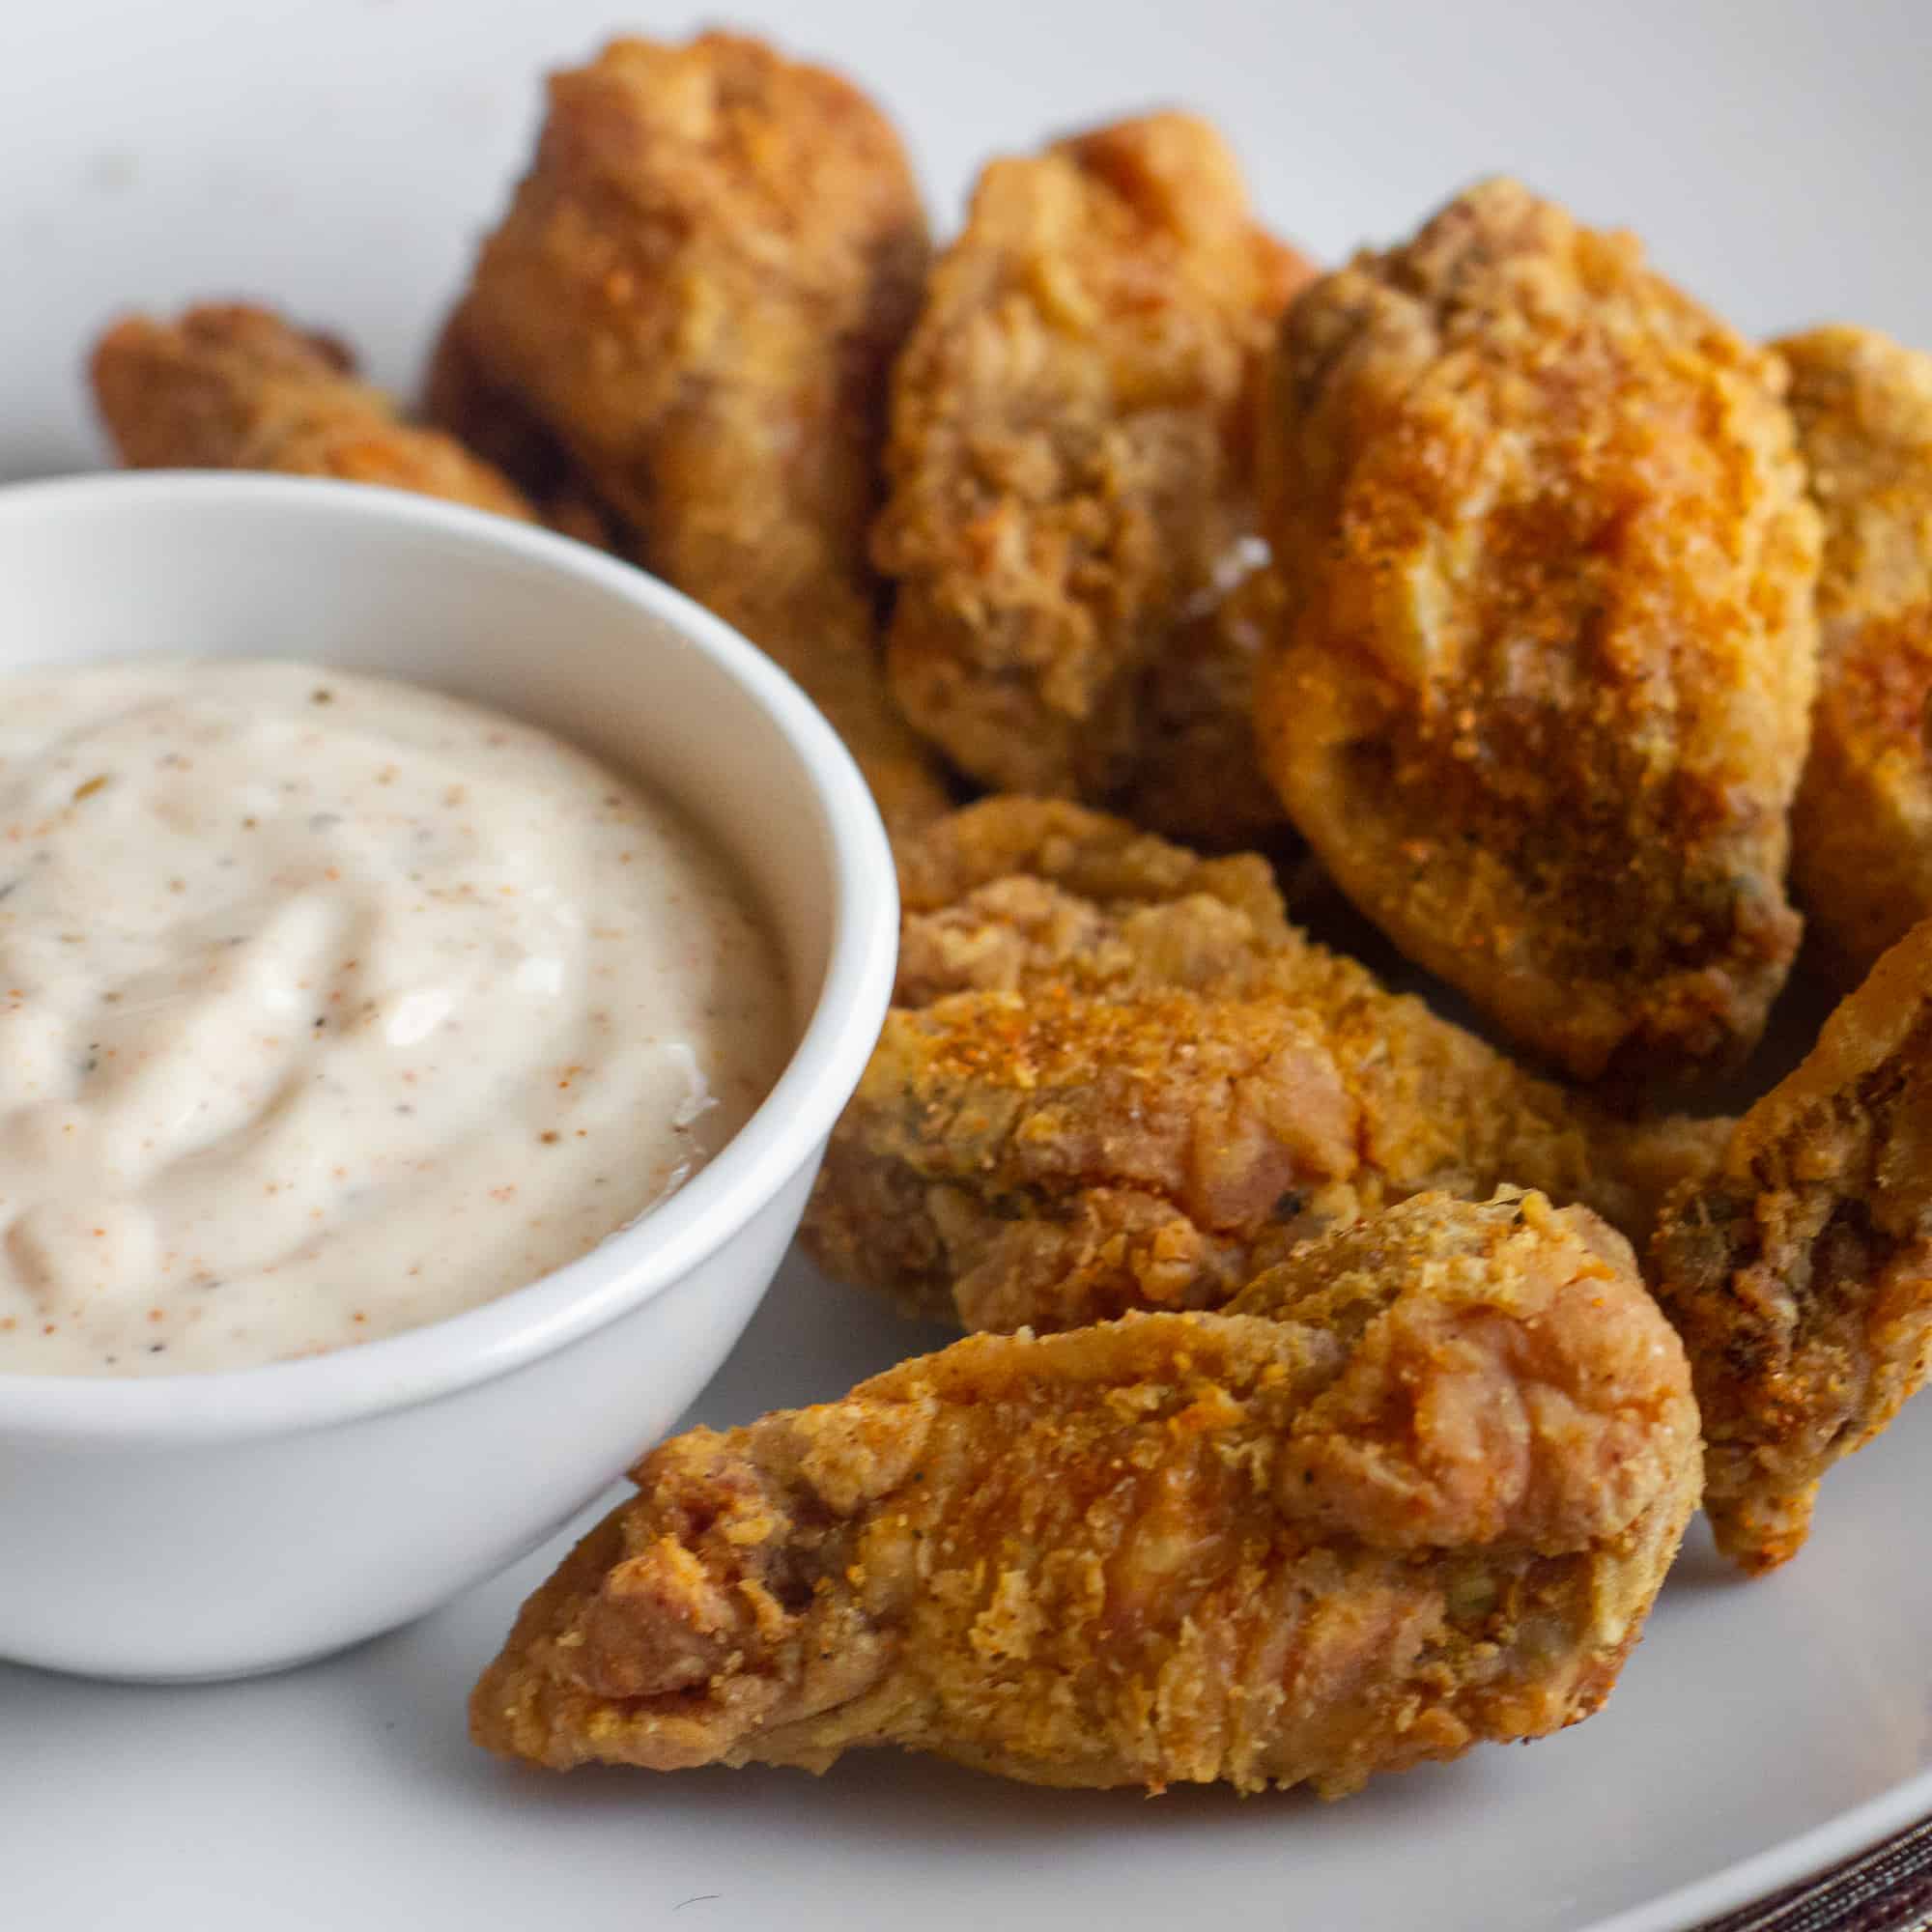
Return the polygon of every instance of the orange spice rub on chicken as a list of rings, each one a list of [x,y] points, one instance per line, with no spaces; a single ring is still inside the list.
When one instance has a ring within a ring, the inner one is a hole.
[[[1254,407],[1263,355],[1282,304],[1312,270],[1255,223],[1235,159],[1215,130],[1193,116],[1165,112],[1074,135],[1033,157],[995,160],[979,178],[965,228],[935,265],[919,322],[894,375],[888,504],[874,553],[898,585],[888,652],[893,687],[908,717],[972,776],[997,787],[1111,802],[1179,836],[1231,843],[1282,817],[1256,763],[1250,692],[1266,612],[1252,589],[1222,612],[1256,543],[1252,482]]]
[[[586,67],[554,75],[538,151],[502,222],[486,241],[445,338],[440,407],[487,396],[555,444],[620,526],[635,557],[738,627],[794,676],[845,738],[895,830],[937,812],[949,802],[935,763],[891,706],[878,659],[878,586],[865,553],[877,499],[888,369],[913,319],[928,254],[924,216],[902,147],[885,117],[848,82],[739,36],[710,33],[682,45],[619,39]]]
[[[1706,1439],[1706,1504],[1720,1549],[1749,1572],[1786,1561],[1805,1541],[1822,1474],[1880,1433],[1923,1380],[1932,1352],[1932,921],[1892,947],[1827,1022],[1812,1054],[1738,1122],[1714,1174],[1683,1185],[1666,1204],[1650,1255],[1650,1277],[1663,1310],[1683,1334],[1694,1371]]]
[[[1264,762],[1298,826],[1342,889],[1412,958],[1457,986],[1515,1039],[1578,1078],[1642,1087],[1734,1064],[1757,1037],[1800,936],[1783,890],[1789,808],[1804,754],[1815,668],[1818,529],[1783,401],[1784,366],[1649,270],[1633,237],[1591,231],[1513,182],[1494,181],[1463,193],[1404,245],[1357,260],[1305,291],[1286,316],[1263,420],[1264,522],[1294,609],[1263,672],[1256,711]]]
[[[1794,888],[1837,967],[1853,981],[1932,908],[1932,358],[1866,329],[1833,326],[1776,344],[1792,374],[1791,407],[1827,536],[1818,598],[1822,660],[1810,752],[1792,818]]]
[[[471,1698],[472,1735],[491,1749],[562,1770],[591,1759],[666,1770],[715,1762],[829,1767],[845,1748],[895,1744],[1039,1785],[1100,1787],[1226,1780],[1244,1792],[1306,1782],[1327,1798],[1354,1791],[1372,1775],[1458,1756],[1480,1741],[1541,1737],[1598,1709],[1634,1643],[1697,1499],[1697,1421],[1681,1348],[1641,1287],[1624,1242],[1587,1213],[1510,1192],[1482,1207],[1427,1197],[1302,1250],[1219,1315],[1148,1315],[1055,1337],[978,1336],[870,1379],[838,1402],[667,1441],[633,1471],[639,1493],[592,1531],[529,1603]]]
[[[1673,1122],[1626,1126],[1540,1079],[1290,925],[1266,864],[1251,855],[1207,860],[1071,804],[1001,797],[956,812],[899,848],[903,917],[896,1000],[858,1092],[835,1129],[802,1233],[825,1271],[975,1328],[1065,1328],[1137,1308],[1216,1307],[1300,1240],[1428,1188],[1479,1197],[1509,1181],[1591,1204],[1640,1238],[1662,1188],[1709,1161],[1720,1127]]]
[[[89,371],[99,411],[121,458],[130,467],[254,469],[387,485],[532,522],[532,505],[506,477],[443,433],[406,424],[385,396],[356,379],[351,354],[330,337],[298,329],[268,310],[239,303],[193,307],[173,325],[132,315],[112,326],[93,351]]]

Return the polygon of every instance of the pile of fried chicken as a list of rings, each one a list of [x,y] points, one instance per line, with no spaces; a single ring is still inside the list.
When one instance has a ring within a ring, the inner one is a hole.
[[[742,37],[710,33],[681,46],[627,39],[554,80],[536,156],[442,328],[419,415],[361,384],[344,348],[252,306],[119,322],[91,362],[100,414],[128,464],[265,469],[410,488],[553,526],[651,569],[727,618],[794,676],[846,739],[895,837],[904,911],[896,1003],[824,1163],[804,1237],[824,1270],[973,1332],[822,1406],[664,1442],[632,1472],[637,1489],[530,1601],[471,1703],[479,1742],[536,1763],[829,1765],[847,1747],[896,1743],[1037,1784],[1357,1788],[1370,1775],[1576,1722],[1606,1697],[1701,1498],[1722,1552],[1757,1573],[1800,1548],[1824,1472],[1880,1432],[1924,1377],[1932,1335],[1932,359],[1853,327],[1755,345],[1647,268],[1640,248],[1504,180],[1462,192],[1403,243],[1322,274],[1257,222],[1230,150],[1203,120],[1158,112],[986,166],[956,238],[937,251],[897,135],[851,84]],[[1799,1067],[1735,1121],[1670,1111],[1749,1053],[1799,950],[1802,911],[1846,995]],[[1481,1038],[1291,924],[1281,881],[1313,866],[1401,951],[1481,1015]]]

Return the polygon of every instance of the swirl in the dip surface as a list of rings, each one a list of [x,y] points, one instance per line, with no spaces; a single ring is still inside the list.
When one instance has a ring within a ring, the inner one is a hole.
[[[582,1255],[673,1190],[740,1126],[778,1077],[793,1037],[778,952],[728,866],[681,813],[536,728],[413,687],[291,663],[154,660],[9,676],[0,707],[0,1372],[122,1376],[215,1370],[305,1355],[411,1328],[495,1298]]]

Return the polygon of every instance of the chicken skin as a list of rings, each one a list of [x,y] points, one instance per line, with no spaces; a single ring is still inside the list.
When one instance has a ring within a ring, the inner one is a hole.
[[[111,327],[94,349],[89,371],[99,414],[122,459],[130,467],[253,469],[386,485],[531,521],[533,506],[505,476],[444,433],[406,425],[389,400],[356,379],[349,351],[327,336],[299,330],[266,309],[231,304],[193,307],[175,325],[130,316]]]
[[[1216,1307],[1303,1239],[1430,1188],[1479,1198],[1509,1181],[1593,1206],[1640,1239],[1662,1191],[1714,1157],[1721,1129],[1675,1122],[1628,1127],[1524,1071],[1415,999],[1388,994],[1365,969],[1312,943],[1288,923],[1267,867],[1252,855],[1207,860],[1072,804],[998,798],[959,811],[900,847],[902,935],[896,1001],[854,1098],[835,1129],[802,1232],[810,1253],[830,1275],[890,1293],[911,1309],[981,1329],[1069,1328],[1134,1309]]]
[[[1255,224],[1236,161],[1212,128],[1190,116],[1166,112],[1075,135],[1035,157],[995,160],[979,179],[964,230],[935,266],[921,316],[894,377],[888,503],[874,541],[879,565],[899,582],[888,651],[893,688],[907,716],[967,773],[993,786],[1108,802],[1178,835],[1227,844],[1282,818],[1258,766],[1250,720],[1262,609],[1251,590],[1222,617],[1255,544],[1251,443],[1260,369],[1274,320],[1309,267]]]
[[[1790,804],[1804,759],[1815,675],[1819,530],[1782,399],[1784,368],[1647,269],[1632,237],[1591,232],[1514,183],[1498,180],[1464,192],[1402,247],[1358,259],[1301,295],[1285,318],[1263,421],[1264,520],[1293,609],[1258,689],[1257,721],[1265,764],[1298,827],[1343,890],[1412,958],[1458,987],[1515,1040],[1575,1076],[1640,1089],[1733,1065],[1756,1038],[1796,949],[1800,925],[1783,894]]]
[[[621,39],[584,69],[554,75],[536,157],[501,225],[486,241],[445,340],[442,409],[481,395],[552,440],[619,524],[636,557],[740,629],[793,675],[845,739],[895,831],[938,812],[949,803],[935,763],[890,705],[878,654],[878,587],[865,551],[877,500],[889,366],[913,320],[928,254],[923,211],[898,138],[876,107],[835,74],[785,61],[757,42],[714,32],[681,46]]]
[[[1786,1561],[1805,1541],[1820,1478],[1833,1463],[1872,1440],[1923,1380],[1932,1350],[1932,921],[1915,927],[1834,1011],[1808,1058],[1739,1121],[1714,1175],[1684,1184],[1666,1205],[1650,1256],[1654,1289],[1690,1353],[1706,1436],[1706,1505],[1720,1548],[1749,1572]]]
[[[1146,1788],[1222,1779],[1246,1792],[1299,1783],[1341,1797],[1375,1774],[1457,1757],[1477,1742],[1539,1737],[1590,1715],[1609,1692],[1696,1504],[1698,1428],[1682,1350],[1640,1285],[1625,1244],[1588,1213],[1509,1192],[1483,1207],[1426,1197],[1303,1250],[1217,1315],[1153,1314],[1051,1338],[978,1336],[875,1378],[836,1403],[668,1440],[633,1471],[639,1494],[596,1527],[527,1605],[471,1698],[471,1734],[489,1748],[561,1770],[591,1759],[668,1770],[720,1761],[826,1768],[847,1747],[897,1744],[1037,1785]]]
[[[1932,700],[1932,357],[1906,349],[1874,331],[1840,327],[1818,329],[1776,345],[1792,370],[1791,407],[1827,535],[1818,597],[1822,661],[1811,748],[1792,817],[1794,888],[1834,963],[1852,982],[1917,922],[1932,914],[1932,746],[1928,745],[1928,700]]]

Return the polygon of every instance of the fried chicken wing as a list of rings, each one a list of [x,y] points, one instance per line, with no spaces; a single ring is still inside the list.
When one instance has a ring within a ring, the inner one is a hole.
[[[1137,1307],[1206,1307],[1224,1303],[1250,1275],[1316,1229],[1352,1218],[1380,1177],[1358,1157],[1361,1107],[1319,1029],[1303,1014],[1268,1002],[1207,999],[1179,991],[1100,999],[1048,992],[953,995],[921,1010],[895,1009],[842,1122],[812,1204],[807,1246],[831,1274],[889,1290],[927,1314],[954,1313],[971,1329],[1066,1328]]]
[[[1309,268],[1255,224],[1234,157],[1211,128],[1191,116],[1165,112],[1062,140],[1037,157],[995,160],[979,179],[965,229],[935,266],[922,315],[894,376],[889,496],[874,553],[898,584],[888,655],[893,686],[907,716],[971,775],[996,786],[1115,802],[1171,831],[1230,843],[1282,817],[1258,770],[1249,713],[1261,606],[1251,591],[1221,612],[1254,534],[1251,431],[1259,370],[1272,323]]]
[[[1698,1439],[1683,1353],[1635,1276],[1627,1246],[1588,1214],[1511,1194],[1481,1207],[1425,1198],[1301,1252],[1220,1315],[1151,1315],[1055,1337],[975,1337],[871,1379],[838,1402],[666,1442],[633,1472],[639,1493],[593,1531],[530,1601],[471,1698],[472,1735],[491,1749],[560,1769],[595,1759],[667,1770],[719,1761],[827,1768],[847,1747],[897,1744],[1036,1784],[1096,1787],[1225,1780],[1245,1791],[1307,1782],[1334,1798],[1379,1773],[1456,1757],[1479,1741],[1537,1737],[1590,1715],[1611,1690],[1696,1503]]]
[[[1457,986],[1514,1038],[1578,1077],[1643,1085],[1734,1063],[1756,1037],[1796,949],[1800,926],[1783,895],[1788,810],[1804,753],[1815,668],[1818,530],[1782,397],[1783,367],[1647,269],[1632,237],[1591,232],[1512,182],[1490,182],[1450,202],[1409,243],[1355,262],[1303,293],[1285,319],[1263,420],[1265,522],[1294,611],[1263,673],[1256,710],[1264,761],[1297,825],[1344,891],[1414,959]]]
[[[129,467],[257,469],[387,485],[530,521],[533,507],[505,476],[444,434],[405,424],[386,396],[356,380],[351,354],[328,336],[301,331],[264,308],[229,304],[193,307],[175,325],[130,316],[111,327],[93,351],[90,372],[99,412],[122,458]]]
[[[1792,875],[1801,901],[1844,976],[1853,981],[1932,908],[1932,745],[1928,745],[1928,705],[1932,703],[1932,359],[1865,329],[1828,327],[1777,344],[1792,372],[1791,407],[1827,535],[1818,599],[1822,663],[1810,751],[1793,814]]]
[[[1214,1307],[1301,1239],[1429,1188],[1481,1197],[1509,1180],[1593,1205],[1640,1237],[1663,1186],[1709,1162],[1715,1130],[1675,1122],[1628,1127],[1522,1070],[1413,998],[1391,995],[1363,968],[1310,942],[1288,923],[1265,864],[1250,855],[1208,861],[1072,804],[1001,798],[953,813],[900,848],[903,923],[896,1001],[858,1091],[835,1130],[803,1229],[809,1251],[832,1276],[883,1290],[921,1313],[956,1316],[968,1328],[1065,1328],[1137,1308]]]
[[[1863,985],[1837,1008],[1806,1061],[1738,1122],[1714,1175],[1681,1188],[1666,1205],[1650,1258],[1654,1288],[1690,1350],[1706,1434],[1706,1504],[1720,1548],[1746,1569],[1759,1572],[1788,1559],[1805,1540],[1819,1480],[1831,1464],[1870,1441],[1923,1380],[1932,1350],[1932,923],[1922,923],[1882,957]]]
[[[628,532],[638,559],[744,631],[796,678],[847,741],[895,828],[936,813],[949,802],[934,762],[891,706],[878,659],[878,587],[866,557],[867,533],[877,502],[888,368],[913,319],[927,255],[924,216],[900,143],[882,114],[845,81],[746,39],[713,32],[681,46],[620,39],[584,69],[554,75],[537,155],[501,225],[486,240],[452,327],[465,379],[553,439]]]

